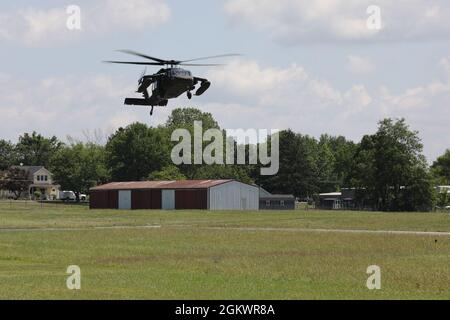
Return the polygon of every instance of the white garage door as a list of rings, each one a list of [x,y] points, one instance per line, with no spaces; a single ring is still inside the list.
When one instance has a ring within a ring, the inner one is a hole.
[[[162,209],[165,210],[174,210],[175,208],[175,190],[162,190]]]
[[[129,190],[120,190],[118,194],[118,203],[119,209],[124,210],[130,210],[131,208],[131,191]]]

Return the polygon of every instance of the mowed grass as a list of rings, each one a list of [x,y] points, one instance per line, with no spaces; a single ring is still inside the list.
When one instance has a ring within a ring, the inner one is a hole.
[[[450,214],[434,213],[383,213],[318,211],[254,212],[158,211],[133,211],[91,210],[82,206],[16,204],[0,203],[0,299],[331,299],[450,299],[450,236],[401,234],[305,232],[301,229],[450,231]],[[66,286],[66,270],[69,265],[79,265],[82,273],[81,290],[68,290]],[[368,265],[381,266],[382,278],[382,290],[368,290],[366,286]],[[147,228],[142,226],[161,226]]]

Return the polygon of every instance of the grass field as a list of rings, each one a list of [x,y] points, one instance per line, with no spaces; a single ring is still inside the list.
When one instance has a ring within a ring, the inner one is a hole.
[[[83,206],[46,205],[0,202],[0,299],[244,299],[450,299],[450,213],[392,213],[311,211],[268,212],[145,211],[109,211],[91,210]],[[81,269],[81,290],[68,290],[66,286],[66,270],[69,265],[78,265]],[[368,290],[366,268],[370,265],[381,266],[382,290]],[[403,233],[390,233],[386,231],[410,231]]]

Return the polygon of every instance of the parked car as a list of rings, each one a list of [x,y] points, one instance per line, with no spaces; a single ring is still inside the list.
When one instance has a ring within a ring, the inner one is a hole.
[[[69,201],[75,201],[77,200],[76,193],[72,191],[61,191],[60,194],[60,200],[68,202]],[[82,201],[86,201],[87,199],[87,195],[85,194],[79,194],[79,200]]]
[[[65,201],[74,201],[76,200],[76,196],[74,192],[72,191],[61,191],[60,194],[60,200]]]
[[[446,210],[450,210],[450,206],[446,206],[445,208]]]

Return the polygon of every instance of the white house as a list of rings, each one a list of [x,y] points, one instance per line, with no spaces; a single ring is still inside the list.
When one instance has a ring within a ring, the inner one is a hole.
[[[35,192],[38,191],[41,195],[41,199],[50,200],[58,199],[59,195],[60,185],[53,183],[52,174],[45,167],[41,166],[14,166],[11,168],[18,168],[23,170],[28,173],[28,178],[31,183],[29,187],[28,192],[21,195],[23,197],[34,199]],[[9,192],[5,190],[0,190],[0,197],[6,198],[12,196]]]

